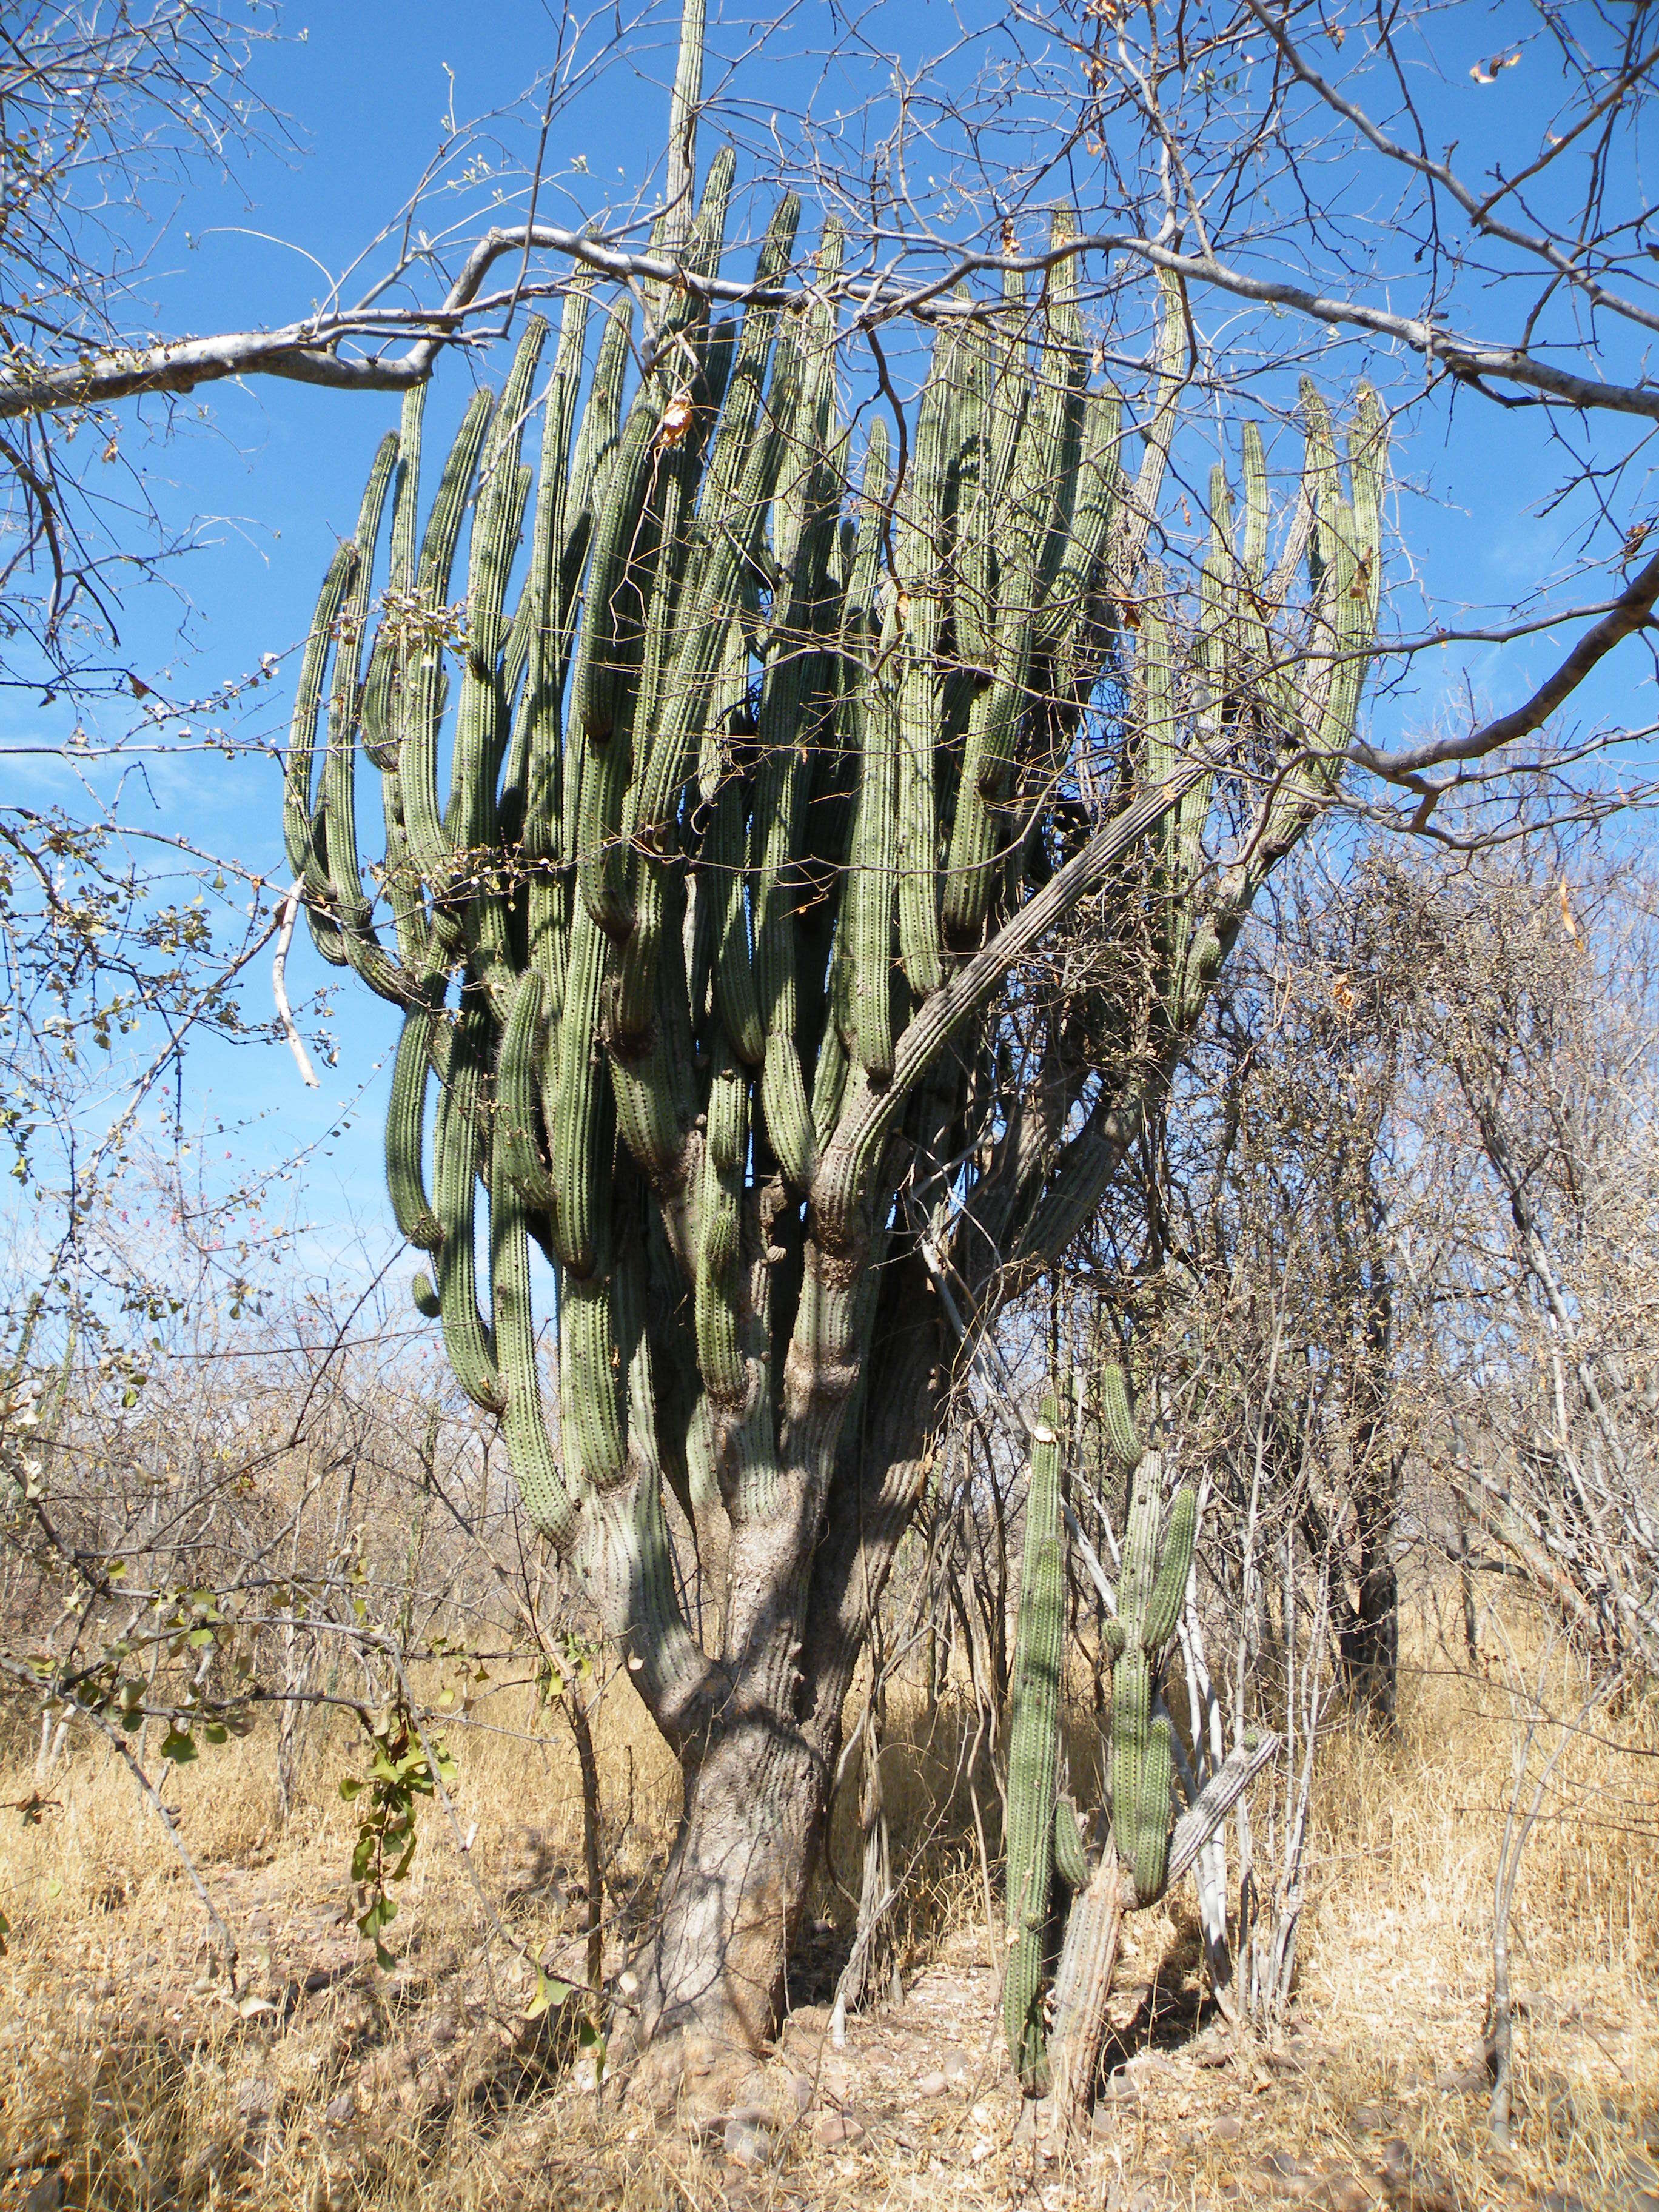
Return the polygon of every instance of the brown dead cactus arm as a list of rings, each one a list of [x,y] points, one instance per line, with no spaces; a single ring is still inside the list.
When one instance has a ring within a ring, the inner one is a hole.
[[[799,220],[786,199],[760,248],[760,292],[734,325],[694,286],[649,298],[648,365],[627,389],[630,304],[578,277],[564,299],[533,470],[521,455],[546,329],[527,332],[500,399],[473,402],[422,520],[420,392],[375,460],[356,537],[330,568],[299,686],[284,805],[288,848],[318,951],[404,1010],[386,1131],[387,1181],[400,1228],[431,1261],[417,1285],[464,1391],[501,1418],[526,1511],[581,1573],[684,1774],[685,1809],[639,1974],[637,2030],[665,2070],[744,2064],[771,2031],[812,1867],[864,1626],[919,1498],[955,1359],[916,1241],[921,1219],[992,1306],[1062,1244],[1104,1188],[1149,1086],[1172,1068],[1256,887],[1326,804],[1350,738],[1376,613],[1382,427],[1367,396],[1353,428],[1346,496],[1323,405],[1307,396],[1311,591],[1292,612],[1266,568],[1268,483],[1260,437],[1247,433],[1241,526],[1218,479],[1201,587],[1185,616],[1144,558],[1179,404],[1184,318],[1168,297],[1139,473],[1125,473],[1120,397],[1094,387],[1068,261],[1033,300],[1011,278],[998,316],[939,334],[896,486],[885,431],[872,427],[854,496],[830,287],[841,249],[832,225],[815,249],[820,292],[789,313],[775,303]],[[1046,1021],[1040,1074],[1021,1097],[1005,1050],[1011,979],[1088,922],[1145,943],[1134,988],[1097,983]],[[712,161],[682,251],[700,270],[720,268],[733,162]],[[1223,779],[1255,823],[1231,867],[1210,867],[1205,826]],[[385,860],[362,860],[357,787],[376,770]],[[714,1591],[695,1632],[681,1569]],[[470,513],[465,590],[450,582]]]

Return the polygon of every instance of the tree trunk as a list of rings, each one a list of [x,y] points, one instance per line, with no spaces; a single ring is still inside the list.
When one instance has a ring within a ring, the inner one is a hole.
[[[920,1263],[909,1259],[887,1270],[863,1380],[845,1423],[814,1403],[818,1376],[802,1361],[789,1379],[780,1468],[764,1512],[733,1528],[731,1596],[720,1671],[727,1685],[703,1731],[680,1746],[686,1808],[664,1881],[656,1923],[634,1967],[642,1984],[630,2036],[639,2088],[659,2100],[680,2091],[709,2108],[730,2098],[764,2050],[783,2005],[789,1954],[816,1866],[842,1734],[842,1712],[898,1545],[922,1495],[929,1462],[922,1449],[935,1424],[943,1387],[937,1316],[919,1284]]]
[[[665,1876],[655,1927],[635,1966],[642,1981],[634,2039],[642,2047],[635,2082],[647,2094],[665,2100],[681,2090],[699,2105],[727,2102],[763,2053],[782,2007],[787,1963],[819,1844],[827,1788],[825,1766],[792,1717],[750,1711],[719,1726],[687,1776],[685,1808]]]
[[[1374,1720],[1391,1723],[1396,1711],[1398,1678],[1398,1581],[1389,1549],[1392,1517],[1366,1529],[1359,1548],[1358,1605],[1340,1634],[1340,1656],[1346,1680]]]

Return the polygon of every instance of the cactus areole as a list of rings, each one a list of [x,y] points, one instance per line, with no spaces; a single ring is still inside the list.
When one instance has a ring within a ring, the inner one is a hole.
[[[580,1573],[684,1776],[684,1814],[638,1975],[633,2033],[665,2068],[745,2063],[773,2027],[866,1622],[923,1487],[956,1353],[918,1251],[923,1224],[983,1313],[1038,1272],[1086,1219],[1185,1038],[1259,883],[1328,800],[1349,739],[1376,614],[1382,423],[1362,398],[1345,483],[1324,407],[1306,395],[1307,458],[1285,561],[1267,573],[1268,483],[1261,438],[1246,431],[1242,526],[1218,470],[1201,590],[1177,602],[1144,559],[1178,403],[1187,322],[1167,298],[1132,471],[1123,402],[1097,384],[1068,262],[1030,299],[1013,276],[986,319],[945,323],[902,441],[867,408],[854,434],[827,285],[842,252],[833,226],[803,255],[789,198],[759,247],[760,300],[726,321],[690,286],[647,301],[653,326],[632,329],[629,299],[573,276],[555,333],[531,323],[498,398],[479,393],[441,464],[423,469],[420,391],[374,460],[356,533],[329,567],[299,681],[285,790],[286,840],[316,948],[404,1012],[386,1130],[388,1189],[460,1389],[500,1419],[526,1513]],[[657,242],[704,272],[720,265],[734,164],[722,151]],[[1084,939],[1142,947],[1042,996],[1022,988],[1033,952]],[[1206,854],[1204,832],[1218,776],[1253,819],[1231,866]],[[696,53],[681,66],[672,129],[690,177]],[[366,864],[359,825],[384,825],[384,860]],[[692,1547],[706,1602],[687,1607]]]

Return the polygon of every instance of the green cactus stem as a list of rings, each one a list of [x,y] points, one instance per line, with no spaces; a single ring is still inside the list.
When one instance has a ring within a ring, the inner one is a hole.
[[[1189,1486],[1177,1491],[1164,1528],[1162,1455],[1143,1451],[1124,1370],[1114,1362],[1102,1371],[1102,1401],[1109,1449],[1133,1479],[1115,1618],[1109,1624],[1108,1642],[1114,1654],[1111,1754],[1114,1839],[1118,1856],[1133,1875],[1136,1903],[1148,1905],[1163,1894],[1170,1815],[1173,1747],[1168,1717],[1152,1712],[1152,1695],[1164,1651],[1176,1633],[1185,1598],[1196,1534],[1197,1499]]]
[[[1059,1400],[1045,1397],[1033,1447],[1012,1685],[1007,1797],[1006,1884],[1007,1949],[1004,1990],[1004,2025],[1010,2053],[1026,2094],[1041,2095],[1047,2087],[1047,2055],[1042,2010],[1054,1860],[1055,1811],[1058,1790],[1066,1600],[1065,1547],[1061,1502],[1062,1419]]]

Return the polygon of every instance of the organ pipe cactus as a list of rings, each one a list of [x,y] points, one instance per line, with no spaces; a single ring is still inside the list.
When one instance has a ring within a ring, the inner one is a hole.
[[[773,213],[740,314],[716,313],[702,282],[722,270],[734,163],[724,150],[655,239],[684,276],[631,297],[584,273],[566,284],[556,331],[529,323],[499,397],[476,395],[432,478],[420,390],[376,454],[355,532],[328,568],[299,676],[283,808],[287,850],[318,951],[400,1010],[386,1138],[388,1190],[460,1388],[502,1425],[526,1512],[581,1571],[659,1726],[688,1760],[688,1810],[657,1939],[719,1990],[775,1987],[819,1814],[785,1809],[830,1771],[862,1619],[912,1511],[952,1356],[915,1352],[917,1229],[896,1195],[906,1176],[947,1245],[952,1190],[989,1297],[1004,1295],[1065,1246],[1114,1170],[1149,1086],[1166,1079],[1256,888],[1335,787],[1376,615],[1382,423],[1363,398],[1343,474],[1328,416],[1310,395],[1303,488],[1285,558],[1270,573],[1266,458],[1247,434],[1243,527],[1218,483],[1195,612],[1146,561],[1180,399],[1187,319],[1166,291],[1144,415],[1092,376],[1073,261],[939,307],[929,365],[903,438],[853,406],[836,305],[842,246],[832,223],[806,253],[793,197]],[[997,1036],[1010,971],[1089,905],[1142,932],[1151,1000],[1097,988],[1077,1021],[1054,1014],[1052,1078],[1020,1085]],[[706,1973],[706,1899],[759,1883],[770,1964]],[[1216,777],[1239,768],[1269,797],[1236,866],[1212,870],[1204,837]],[[702,10],[690,0],[672,131],[690,174]],[[692,1608],[670,1520],[690,1530],[712,1603]],[[647,1973],[642,2020],[667,2000]]]

